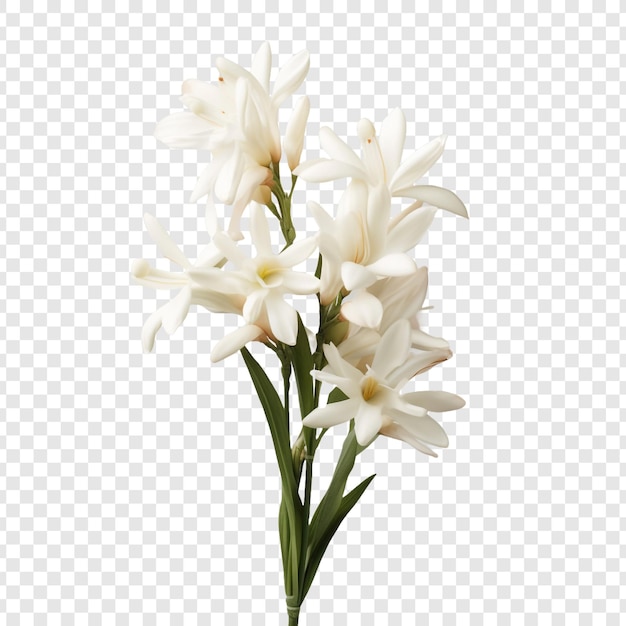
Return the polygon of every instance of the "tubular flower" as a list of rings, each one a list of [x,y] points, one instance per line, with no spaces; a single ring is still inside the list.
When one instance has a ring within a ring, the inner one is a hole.
[[[432,185],[412,185],[436,163],[443,151],[446,139],[443,135],[423,146],[405,161],[401,162],[406,136],[406,123],[404,115],[400,109],[395,109],[384,119],[379,138],[371,121],[364,118],[358,124],[357,131],[361,144],[361,158],[327,126],[320,129],[320,144],[331,159],[315,159],[300,164],[293,173],[305,180],[313,182],[322,182],[346,178],[365,181],[371,189],[384,185],[391,197],[405,197],[467,217],[467,211],[462,201],[452,191]]]
[[[156,127],[155,137],[170,147],[204,149],[212,152],[212,161],[201,173],[191,197],[192,202],[212,193],[222,202],[233,206],[233,214],[229,230],[235,239],[240,239],[239,220],[244,209],[253,199],[264,204],[269,200],[269,187],[274,177],[269,165],[280,160],[281,148],[278,124],[278,110],[283,101],[298,89],[307,74],[309,66],[309,55],[306,50],[294,55],[278,73],[271,96],[269,90],[271,63],[271,50],[267,41],[259,48],[250,71],[224,58],[217,59],[216,65],[221,74],[216,85],[197,80],[188,80],[183,83],[181,101],[188,110],[165,117]]]
[[[145,213],[144,220],[147,230],[163,255],[174,263],[182,267],[183,271],[176,272],[161,270],[151,267],[148,262],[142,259],[134,261],[131,272],[137,283],[156,289],[180,290],[176,296],[149,316],[142,329],[142,345],[145,352],[152,351],[157,333],[161,327],[170,335],[183,323],[192,305],[200,305],[213,312],[228,313],[242,313],[243,298],[222,293],[196,284],[189,274],[193,269],[219,266],[224,260],[224,256],[212,243],[207,246],[195,263],[190,262],[167,232],[151,214]]]
[[[249,258],[225,233],[216,233],[214,243],[226,259],[232,262],[237,269],[231,272],[215,268],[192,269],[189,273],[193,281],[202,286],[239,298],[243,301],[241,313],[246,323],[247,332],[241,329],[221,340],[215,347],[211,356],[214,362],[235,352],[252,339],[255,332],[289,345],[295,345],[298,331],[297,311],[283,300],[285,294],[305,295],[317,293],[320,281],[314,276],[292,270],[294,266],[306,260],[317,247],[317,236],[293,244],[277,255],[273,253],[270,242],[270,231],[262,206],[254,203],[252,207],[251,224],[251,238],[257,252],[256,258]]]
[[[428,415],[428,410],[450,410],[464,406],[464,401],[453,394],[438,391],[401,394],[400,390],[409,379],[408,373],[413,371],[421,358],[410,354],[410,326],[408,321],[400,320],[389,327],[378,344],[370,367],[364,373],[343,359],[333,344],[324,344],[324,353],[329,364],[322,370],[312,370],[311,375],[316,379],[336,386],[347,396],[346,400],[334,403],[315,409],[304,418],[303,425],[315,428],[327,428],[354,419],[354,427],[357,440],[361,446],[368,446],[379,433],[402,439],[424,453],[436,456],[429,446],[448,447],[448,437],[439,424]]]

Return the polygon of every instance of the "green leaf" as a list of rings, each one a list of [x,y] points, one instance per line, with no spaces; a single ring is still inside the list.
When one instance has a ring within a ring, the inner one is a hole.
[[[289,546],[288,555],[289,564],[284,574],[292,579],[292,589],[298,589],[298,565],[301,546],[302,524],[302,503],[299,496],[294,473],[290,445],[288,425],[284,417],[284,408],[276,390],[260,365],[244,346],[241,352],[266,415],[275,449],[282,481],[283,493],[283,499],[288,515],[289,525],[288,540],[281,539],[281,548],[287,541]]]
[[[303,418],[313,410],[315,402],[313,380],[310,373],[314,368],[314,363],[310,348],[306,330],[299,315],[298,316],[298,331],[296,345],[290,348],[292,358],[293,366],[299,398],[301,412]]]
[[[342,499],[339,507],[331,522],[327,525],[325,530],[316,543],[311,548],[304,578],[301,585],[300,594],[300,600],[302,601],[306,595],[312,583],[322,558],[332,538],[337,531],[340,525],[343,520],[358,501],[376,475],[375,474],[367,478],[345,496]]]
[[[309,532],[309,546],[314,545],[332,521],[341,502],[349,474],[353,469],[358,447],[354,431],[350,431],[346,437],[336,468],[327,491],[317,508],[311,521]]]

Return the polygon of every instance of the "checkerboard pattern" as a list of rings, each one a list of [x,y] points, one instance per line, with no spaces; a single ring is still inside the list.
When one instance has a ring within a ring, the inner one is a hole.
[[[378,475],[331,545],[303,609],[305,625],[618,624],[626,609],[625,445],[625,273],[626,25],[617,2],[403,1],[311,2],[234,0],[206,2],[35,2],[23,0],[0,13],[0,272],[0,624],[116,624],[286,624],[277,531],[278,475],[263,415],[239,356],[211,366],[207,353],[238,320],[195,310],[172,338],[159,334],[154,354],[142,355],[139,335],[144,320],[167,296],[131,283],[129,262],[138,257],[162,263],[141,222],[146,210],[160,218],[191,258],[208,239],[202,228],[202,207],[188,202],[204,154],[166,149],[151,136],[156,122],[176,109],[183,78],[216,79],[213,61],[223,54],[247,66],[261,40],[271,41],[277,65],[305,46],[312,53],[309,79],[299,91],[312,99],[307,157],[317,157],[319,125],[331,125],[354,146],[360,117],[379,123],[394,106],[406,111],[410,149],[443,132],[449,135],[446,152],[427,180],[456,190],[470,210],[470,222],[446,214],[438,217],[416,257],[430,266],[429,331],[449,338],[457,356],[427,374],[432,387],[456,391],[469,402],[463,410],[440,416],[452,443],[437,459],[425,458],[403,444],[381,438],[359,460],[357,476]],[[295,196],[295,222],[300,232],[315,228],[303,209],[306,198],[332,206],[333,189],[301,185]],[[344,433],[340,428],[325,439],[317,466],[315,498],[328,481]],[[278,376],[274,361],[254,348],[272,376]]]

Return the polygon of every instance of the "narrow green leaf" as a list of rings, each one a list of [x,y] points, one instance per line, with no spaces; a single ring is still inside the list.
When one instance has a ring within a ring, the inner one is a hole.
[[[240,350],[249,371],[256,390],[266,415],[274,445],[281,475],[283,482],[291,489],[296,489],[291,453],[288,428],[284,418],[284,408],[277,392],[262,368],[245,347]]]
[[[314,368],[314,364],[305,327],[299,315],[298,316],[298,331],[296,344],[290,350],[292,355],[293,369],[295,376],[302,416],[303,418],[314,409],[314,399],[313,380],[310,373]]]
[[[354,431],[350,431],[346,437],[336,468],[327,491],[317,508],[311,521],[309,532],[309,546],[313,546],[325,531],[326,527],[331,523],[337,510],[340,505],[349,475],[353,468],[357,452],[357,443]]]
[[[337,511],[330,524],[328,524],[324,532],[315,545],[313,545],[309,557],[305,575],[300,588],[300,601],[303,601],[312,583],[322,558],[332,538],[337,531],[342,521],[356,504],[376,475],[375,474],[367,478],[351,491],[343,498]]]

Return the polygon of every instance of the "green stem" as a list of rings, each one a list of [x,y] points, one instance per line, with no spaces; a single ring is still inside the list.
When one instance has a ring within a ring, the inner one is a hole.
[[[296,609],[289,609],[288,607],[288,611],[289,619],[288,626],[298,626],[299,620],[299,606],[296,613]]]

